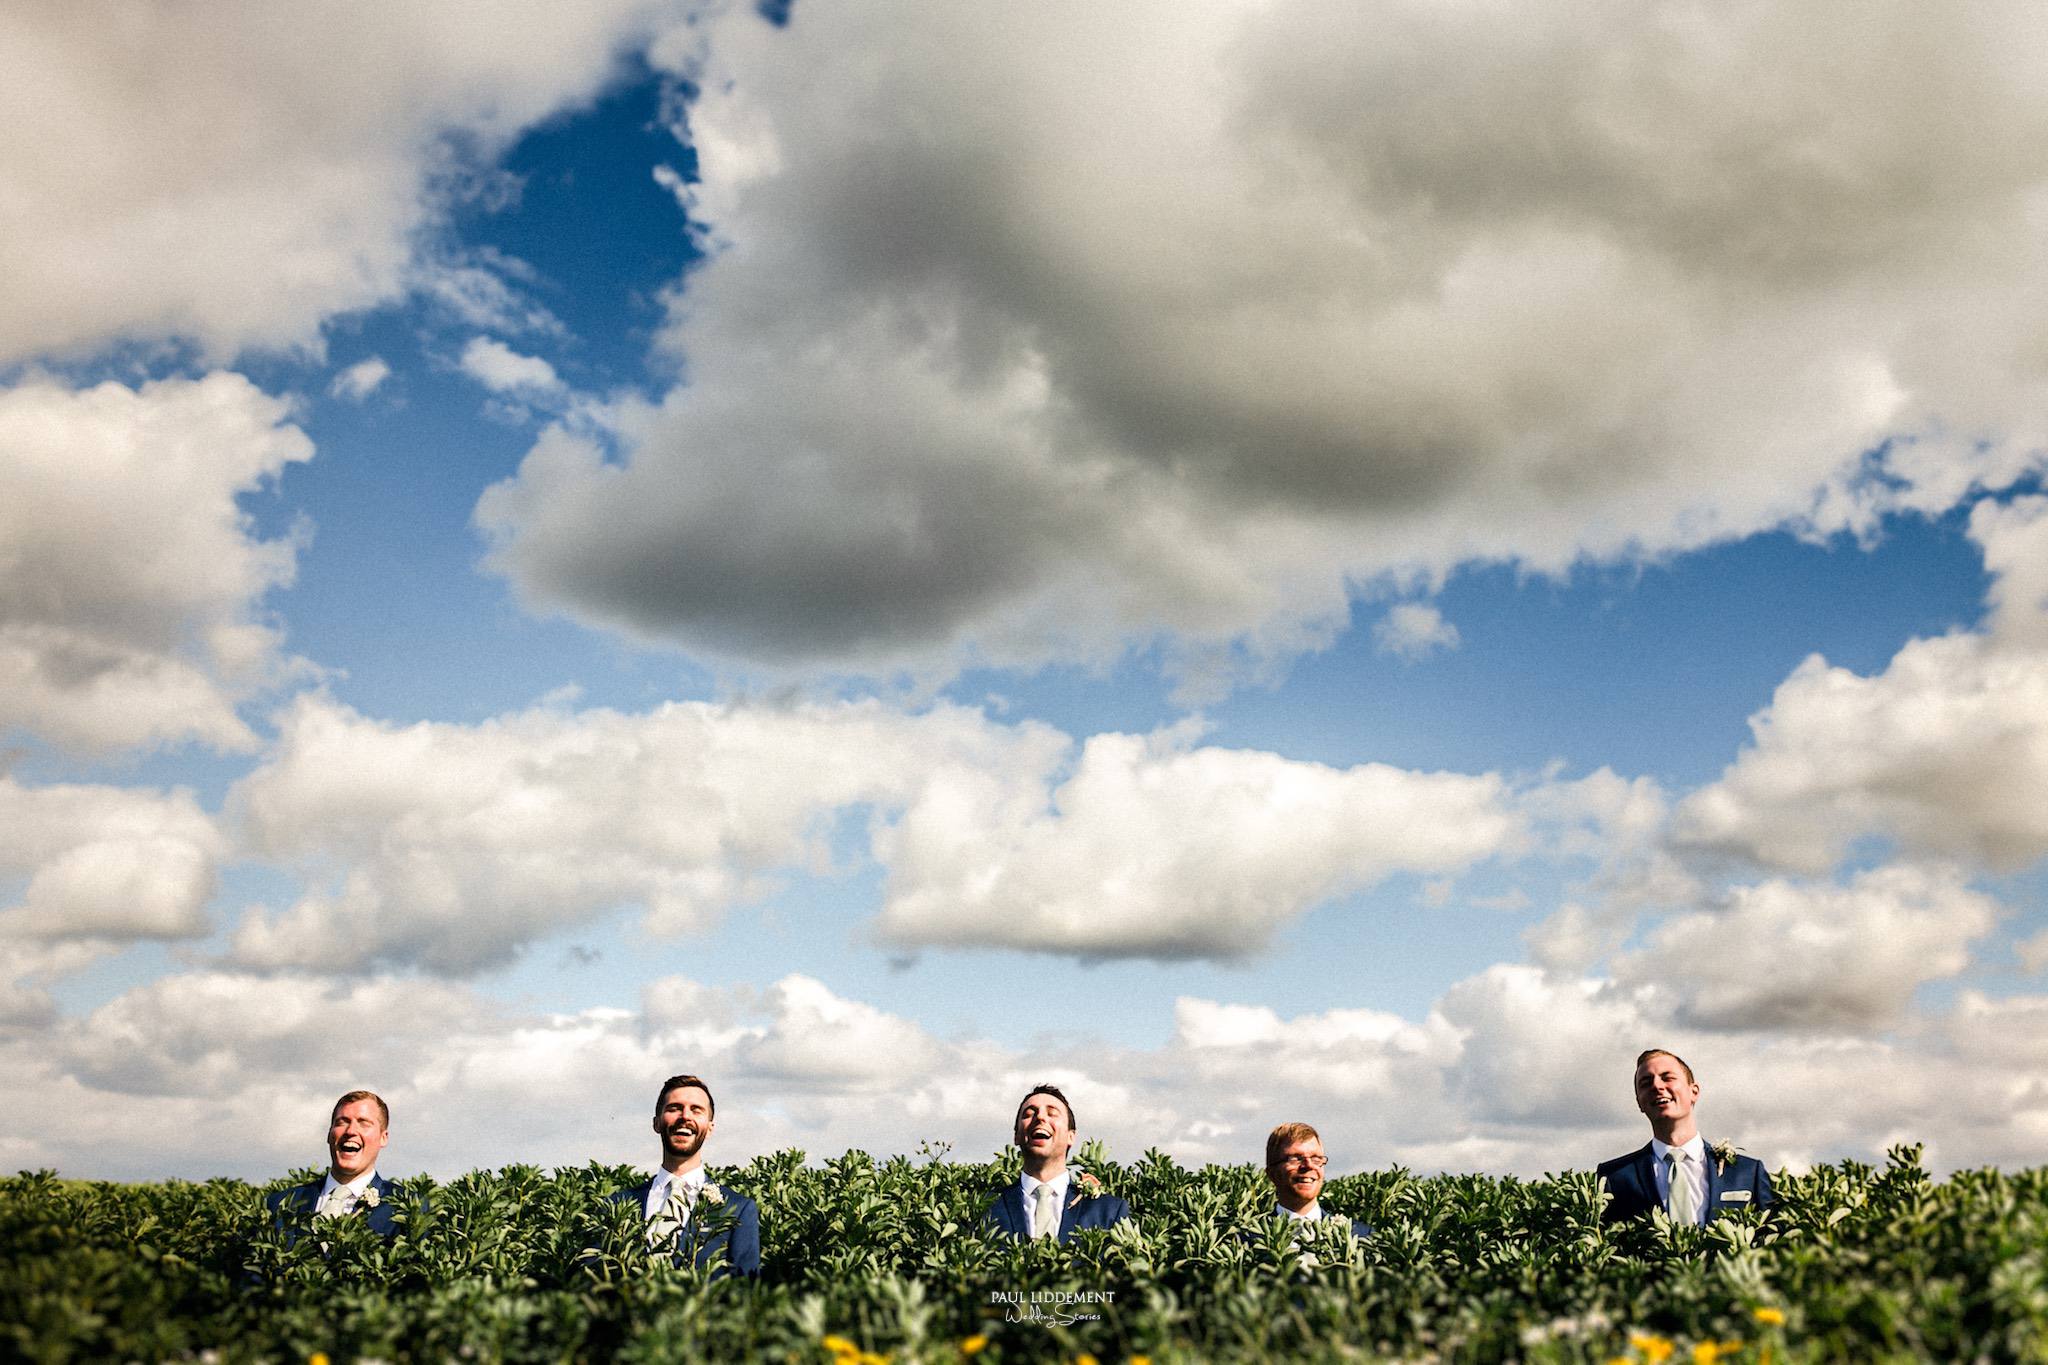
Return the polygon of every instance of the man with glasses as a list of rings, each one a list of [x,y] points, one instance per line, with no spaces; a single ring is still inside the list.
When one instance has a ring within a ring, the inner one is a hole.
[[[1317,1130],[1305,1122],[1279,1124],[1269,1135],[1266,1144],[1266,1173],[1276,1192],[1275,1216],[1295,1220],[1298,1232],[1306,1232],[1310,1226],[1328,1220],[1345,1220],[1347,1215],[1322,1209],[1319,1202],[1327,1161]],[[1354,1237],[1368,1238],[1373,1230],[1363,1221],[1349,1220]]]

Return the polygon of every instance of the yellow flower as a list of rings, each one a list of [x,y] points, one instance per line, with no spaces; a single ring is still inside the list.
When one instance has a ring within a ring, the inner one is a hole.
[[[828,1335],[822,1338],[821,1344],[825,1349],[840,1357],[852,1357],[859,1355],[859,1347],[849,1339],[835,1335]]]
[[[889,1365],[888,1357],[875,1352],[861,1351],[854,1358],[858,1365]]]
[[[1776,1326],[1782,1326],[1786,1321],[1786,1315],[1781,1309],[1774,1307],[1764,1307],[1754,1310],[1754,1317],[1757,1322],[1767,1325]]]
[[[1630,1344],[1641,1353],[1647,1365],[1660,1365],[1672,1355],[1675,1349],[1674,1343],[1667,1339],[1651,1335],[1631,1334]]]
[[[963,1355],[975,1355],[987,1348],[990,1339],[984,1334],[977,1334],[961,1340],[960,1349]]]
[[[1099,1363],[1093,1355],[1088,1353],[1084,1353],[1076,1358],[1075,1365],[1099,1365]]]
[[[313,1352],[308,1359],[308,1365],[330,1365],[329,1357],[323,1352]]]
[[[1149,1356],[1145,1355],[1135,1355],[1128,1358],[1128,1365],[1151,1365]]]
[[[1717,1343],[1707,1340],[1695,1346],[1692,1353],[1693,1365],[1715,1365],[1722,1356],[1740,1353],[1743,1343],[1737,1341]]]

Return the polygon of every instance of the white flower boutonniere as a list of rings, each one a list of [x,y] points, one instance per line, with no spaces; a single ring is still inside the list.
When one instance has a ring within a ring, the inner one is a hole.
[[[379,1192],[375,1185],[365,1187],[360,1198],[361,1205],[367,1208],[374,1209],[379,1206],[381,1200]]]
[[[1716,1175],[1724,1174],[1727,1166],[1733,1163],[1739,1150],[1735,1145],[1724,1140],[1710,1145],[1709,1149],[1716,1163]]]
[[[712,1205],[721,1205],[725,1199],[724,1191],[716,1184],[708,1181],[702,1187],[701,1194],[702,1198]]]

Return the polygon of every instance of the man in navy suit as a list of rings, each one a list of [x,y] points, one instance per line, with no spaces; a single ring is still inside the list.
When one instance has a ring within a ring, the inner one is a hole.
[[[732,1272],[752,1278],[760,1273],[759,1208],[753,1199],[708,1180],[702,1161],[703,1147],[715,1128],[715,1101],[706,1083],[692,1074],[671,1076],[659,1090],[651,1128],[661,1143],[660,1170],[647,1181],[611,1195],[609,1201],[634,1206],[646,1219],[650,1251],[673,1256],[676,1263],[712,1267],[714,1279]]]
[[[1076,1121],[1071,1104],[1055,1085],[1036,1085],[1020,1103],[1014,1121],[1014,1140],[1023,1155],[1020,1181],[1003,1189],[988,1207],[984,1221],[1021,1241],[1052,1237],[1065,1244],[1080,1228],[1107,1228],[1131,1215],[1125,1200],[1100,1192],[1100,1184],[1092,1176],[1069,1169],[1067,1163],[1076,1135]]]
[[[1295,1221],[1298,1234],[1323,1221],[1347,1221],[1345,1214],[1321,1209],[1319,1196],[1324,1183],[1327,1160],[1317,1130],[1303,1121],[1278,1125],[1266,1139],[1266,1175],[1274,1187],[1276,1199],[1274,1216]],[[1372,1228],[1362,1221],[1348,1220],[1354,1236],[1362,1239],[1371,1236]]]
[[[265,1201],[275,1224],[286,1228],[294,1215],[311,1214],[316,1221],[359,1216],[373,1233],[391,1238],[398,1230],[394,1209],[402,1187],[376,1174],[376,1162],[388,1140],[388,1107],[378,1095],[367,1090],[355,1090],[341,1096],[332,1108],[328,1133],[329,1169],[324,1178],[269,1194]]]
[[[1668,1050],[1650,1049],[1638,1056],[1634,1078],[1636,1105],[1651,1123],[1652,1141],[1639,1151],[1599,1164],[1597,1175],[1609,1197],[1602,1220],[1614,1222],[1641,1216],[1656,1208],[1664,1208],[1674,1220],[1702,1225],[1726,1209],[1769,1206],[1774,1198],[1768,1174],[1756,1158],[1709,1146],[1697,1130],[1693,1113],[1701,1091],[1689,1065]]]

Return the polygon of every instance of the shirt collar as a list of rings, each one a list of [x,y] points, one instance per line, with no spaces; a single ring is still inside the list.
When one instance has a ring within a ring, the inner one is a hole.
[[[1027,1173],[1020,1173],[1020,1189],[1027,1204],[1033,1199],[1033,1191],[1042,1183],[1053,1188],[1055,1202],[1060,1204],[1064,1201],[1070,1186],[1071,1170],[1064,1170],[1050,1181],[1041,1181]]]
[[[1704,1160],[1705,1146],[1703,1135],[1696,1132],[1690,1140],[1676,1146],[1676,1150],[1684,1152],[1690,1161],[1700,1162]],[[1675,1148],[1654,1136],[1651,1144],[1654,1159],[1661,1164],[1665,1161],[1667,1154]]]
[[[1314,1222],[1336,1215],[1328,1214],[1321,1210],[1319,1201],[1312,1202],[1305,1211],[1297,1213],[1276,1202],[1275,1207],[1278,1213],[1300,1222]]]
[[[664,1170],[658,1170],[653,1177],[650,1195],[658,1194],[665,1199],[667,1190],[675,1184],[680,1183],[693,1200],[707,1181],[706,1169],[700,1164],[676,1175]]]
[[[327,1175],[320,1194],[320,1199],[324,1200],[337,1189],[346,1189],[352,1198],[359,1199],[375,1177],[375,1168],[373,1167],[361,1175],[345,1183],[336,1180],[330,1170]]]

